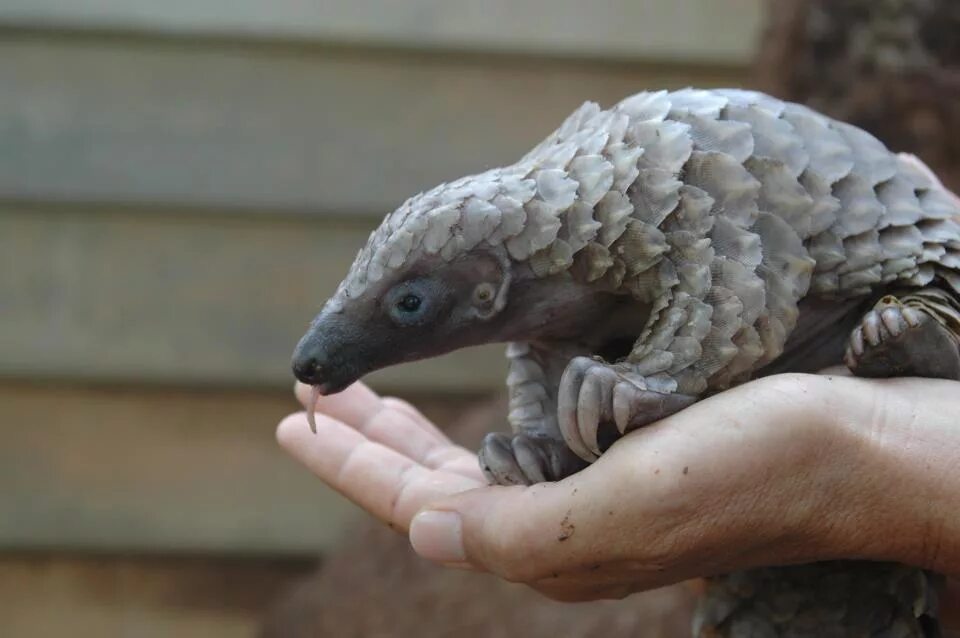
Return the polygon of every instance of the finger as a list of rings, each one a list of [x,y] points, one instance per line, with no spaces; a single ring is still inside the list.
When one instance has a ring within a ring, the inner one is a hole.
[[[295,385],[295,394],[302,405],[309,411],[315,407],[318,412],[322,412],[353,427],[359,427],[385,406],[403,413],[427,432],[445,440],[449,440],[445,434],[412,405],[405,401],[392,397],[381,397],[362,382],[356,382],[338,394],[319,397],[315,405],[311,405],[312,395],[311,386],[298,382]]]
[[[334,489],[379,519],[399,529],[406,530],[413,515],[428,503],[438,498],[484,485],[481,481],[453,472],[432,470],[390,448],[366,438],[363,434],[325,415],[317,415],[317,435],[311,433],[304,413],[296,413],[283,420],[277,430],[277,440],[283,448]]]
[[[365,422],[357,425],[355,429],[372,441],[380,443],[421,464],[434,469],[438,469],[450,463],[466,464],[478,470],[477,458],[474,453],[452,443],[433,429],[425,428],[407,412],[396,408],[393,402],[383,400],[380,404],[380,409],[370,415]]]
[[[319,397],[315,406],[311,406],[312,394],[312,387],[298,382],[295,387],[296,396],[308,411],[314,408],[319,412],[329,416],[363,432],[371,420],[385,409],[389,409],[398,415],[402,415],[404,421],[422,430],[421,438],[424,434],[440,441],[450,441],[441,431],[409,403],[392,397],[382,398],[362,382],[355,383],[343,391],[333,395]]]
[[[359,383],[352,386],[339,395],[321,398],[317,412],[332,418],[352,427],[372,441],[379,443],[429,468],[454,471],[479,480],[482,475],[474,453],[453,444],[411,406],[397,399],[381,399],[367,387]],[[299,384],[296,389],[298,396],[308,395],[311,387]]]
[[[416,422],[425,430],[432,432],[444,441],[450,441],[449,437],[438,427],[418,410],[417,408],[408,402],[395,397],[383,397],[382,401],[384,405],[395,409],[404,413]]]
[[[603,560],[606,547],[597,541],[620,533],[606,525],[606,517],[595,515],[595,490],[574,476],[561,482],[531,486],[490,487],[457,494],[430,504],[429,509],[417,514],[412,523],[410,534],[413,547],[423,557],[441,563],[465,561],[512,581],[529,583],[550,577],[552,573]]]
[[[322,413],[353,427],[357,427],[367,421],[370,417],[381,409],[381,397],[360,381],[353,384],[341,392],[331,395],[319,397],[315,406],[310,405],[312,386],[297,382],[295,386],[295,395],[306,410],[313,410]]]

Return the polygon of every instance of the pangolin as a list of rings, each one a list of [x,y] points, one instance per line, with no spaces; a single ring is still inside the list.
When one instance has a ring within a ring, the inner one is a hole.
[[[804,107],[752,91],[688,89],[637,93],[606,110],[588,101],[517,163],[453,181],[412,197],[382,221],[294,351],[293,374],[320,394],[336,393],[372,370],[483,343],[507,342],[510,434],[492,433],[483,441],[478,460],[492,484],[526,484],[559,480],[587,466],[623,433],[677,412],[701,398],[761,375],[787,371],[813,371],[844,361],[854,374],[873,377],[908,375],[960,379],[960,205],[920,163],[894,153],[868,133]],[[699,636],[936,636],[934,577],[920,570],[896,565],[842,561],[747,571],[713,579],[693,624]]]

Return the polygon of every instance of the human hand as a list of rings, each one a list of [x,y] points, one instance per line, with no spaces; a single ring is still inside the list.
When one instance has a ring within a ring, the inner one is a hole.
[[[431,560],[493,572],[511,581],[523,582],[556,599],[573,600],[618,597],[695,577],[758,566],[841,558],[894,560],[955,573],[960,565],[960,524],[955,513],[959,489],[949,469],[960,456],[960,429],[949,417],[957,411],[957,384],[949,381],[902,379],[880,381],[815,375],[779,375],[733,388],[621,439],[591,467],[561,482],[527,487],[486,487],[473,452],[454,445],[409,404],[379,397],[359,383],[317,405],[317,436],[310,433],[304,412],[286,418],[277,429],[281,445],[331,486],[397,530],[409,531],[414,549]],[[310,390],[300,385],[297,394],[305,402]]]

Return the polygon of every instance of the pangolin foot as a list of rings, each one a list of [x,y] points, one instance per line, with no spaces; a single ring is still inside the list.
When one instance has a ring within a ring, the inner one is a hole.
[[[857,376],[880,378],[899,376],[918,376],[936,378],[960,378],[960,353],[957,346],[957,341],[949,329],[931,317],[928,313],[904,303],[895,296],[888,295],[879,300],[874,308],[864,315],[859,325],[851,333],[844,358],[847,367]]]
[[[583,460],[594,461],[620,435],[673,414],[695,402],[695,397],[670,391],[676,385],[667,377],[644,377],[633,372],[630,364],[610,364],[586,357],[576,357],[568,364],[561,378],[558,399],[558,417],[561,434],[569,447]]]
[[[483,440],[479,455],[481,469],[491,484],[508,485],[531,485],[536,483],[558,481],[584,468],[587,464],[573,453],[563,442],[554,438],[533,436],[523,433],[508,434],[502,433],[490,433]]]

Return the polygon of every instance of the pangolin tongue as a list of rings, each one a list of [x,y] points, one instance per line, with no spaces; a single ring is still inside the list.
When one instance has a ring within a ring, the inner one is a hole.
[[[315,419],[316,405],[321,395],[321,391],[319,386],[314,386],[311,388],[310,399],[307,408],[307,419],[312,432],[316,435],[316,426]]]

